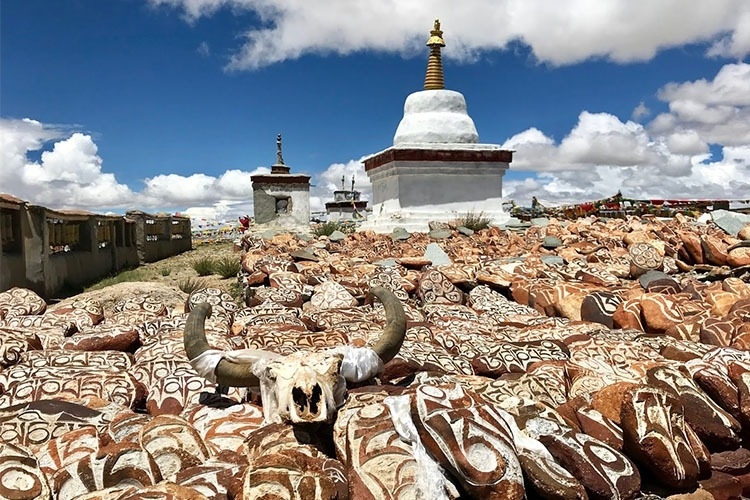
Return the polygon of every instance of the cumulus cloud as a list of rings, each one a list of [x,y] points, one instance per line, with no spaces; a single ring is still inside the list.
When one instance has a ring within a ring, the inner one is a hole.
[[[631,117],[634,121],[638,121],[648,116],[651,112],[649,108],[645,104],[642,100],[632,112]]]
[[[324,171],[317,175],[313,178],[310,196],[310,204],[312,212],[324,211],[326,202],[333,200],[333,192],[341,189],[342,185],[341,180],[343,175],[345,182],[345,189],[350,189],[352,177],[354,177],[355,183],[355,190],[360,191],[362,200],[366,200],[371,203],[372,199],[372,187],[365,172],[363,162],[364,156],[358,160],[351,160],[346,163],[336,163],[332,164]]]
[[[724,65],[712,81],[702,79],[691,82],[666,84],[657,94],[660,99],[668,103],[670,111],[658,115],[650,125],[651,133],[662,135],[678,133],[688,130],[695,132],[706,142],[733,146],[750,144],[750,64],[738,63]]]
[[[534,127],[507,139],[504,146],[517,151],[511,167],[515,170],[532,170],[538,173],[526,179],[505,182],[505,197],[526,200],[533,196],[553,202],[566,202],[610,196],[620,190],[627,196],[637,198],[718,198],[745,199],[750,191],[750,64],[727,64],[711,79],[667,84],[656,94],[669,105],[669,112],[660,114],[645,126],[629,121],[623,122],[611,114],[582,112],[575,127],[558,143]],[[721,146],[722,158],[713,158],[709,152],[709,143]]]
[[[713,44],[709,51],[709,55],[717,56],[734,57],[740,59],[746,56],[750,50],[750,11],[746,9],[739,14],[735,24],[735,29],[731,31]]]
[[[446,57],[469,62],[485,51],[505,49],[512,43],[526,43],[538,60],[555,65],[571,64],[591,58],[604,58],[619,62],[648,60],[661,49],[699,42],[710,43],[709,54],[741,58],[750,53],[750,3],[745,0],[654,0],[650,2],[570,0],[551,2],[547,0],[465,0],[459,4],[452,0],[434,0],[428,3],[417,0],[329,0],[325,2],[312,2],[305,0],[150,0],[151,4],[178,9],[190,23],[224,8],[255,14],[260,22],[245,31],[242,42],[229,61],[228,68],[239,70],[256,68],[309,54],[346,54],[363,50],[372,50],[408,54],[424,49],[425,37],[434,17],[440,17],[446,32]]]
[[[77,132],[70,134],[60,128],[45,125],[35,120],[25,119],[20,120],[0,118],[0,138],[2,146],[0,154],[0,185],[14,195],[33,202],[57,208],[86,208],[95,209],[105,207],[118,206],[134,194],[126,185],[118,183],[114,174],[102,172],[102,160],[98,155],[98,149],[91,136]],[[53,148],[41,153],[40,161],[29,161],[28,152],[41,150],[45,145],[54,141]]]
[[[620,190],[626,197],[641,199],[747,199],[750,192],[750,146],[740,147],[723,147],[723,159],[714,161],[698,156],[692,157],[690,175],[679,177],[664,176],[650,168],[594,166],[588,171],[585,179],[572,178],[569,172],[541,173],[526,179],[504,182],[504,196],[522,205],[529,205],[532,196],[536,196],[543,203],[564,203],[598,199],[611,196]]]
[[[642,125],[631,121],[623,122],[613,115],[606,113],[592,113],[585,111],[579,115],[578,122],[568,135],[558,144],[537,129],[533,128],[517,134],[505,141],[502,147],[516,151],[512,165],[513,170],[556,171],[577,171],[588,170],[591,166],[604,165],[626,167],[648,166],[657,170],[664,175],[684,175],[689,169],[689,157],[673,154],[663,141],[653,140]]]
[[[158,175],[144,180],[145,187],[138,192],[119,182],[114,174],[104,169],[104,162],[98,153],[98,148],[91,136],[80,132],[71,132],[62,127],[50,126],[31,119],[18,119],[0,118],[0,185],[3,191],[33,203],[59,209],[71,208],[95,211],[118,209],[122,211],[134,208],[174,212],[185,212],[187,206],[196,210],[209,209],[220,215],[244,214],[252,211],[252,190],[250,175],[269,172],[268,168],[262,167],[250,172],[238,170],[228,170],[216,177],[202,173],[186,176],[174,174]],[[36,153],[41,160],[31,161],[29,153]]]

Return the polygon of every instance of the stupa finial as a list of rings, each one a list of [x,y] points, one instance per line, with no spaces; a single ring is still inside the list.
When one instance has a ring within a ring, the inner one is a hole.
[[[446,45],[442,37],[443,32],[440,28],[440,21],[435,18],[434,26],[426,45],[430,47],[430,52],[428,60],[427,68],[424,86],[424,90],[437,90],[445,88],[443,71],[441,57],[441,48]]]
[[[277,157],[276,163],[279,165],[284,165],[283,157],[282,152],[282,138],[281,134],[277,134],[276,142],[277,146],[276,159]]]

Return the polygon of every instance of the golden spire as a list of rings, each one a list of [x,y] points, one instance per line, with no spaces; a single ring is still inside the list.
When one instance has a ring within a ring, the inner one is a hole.
[[[430,49],[424,86],[424,90],[431,90],[444,89],[444,78],[441,57],[441,47],[445,47],[445,43],[442,37],[443,32],[440,29],[440,22],[437,18],[434,23],[434,27],[429,34],[431,35],[426,44]]]

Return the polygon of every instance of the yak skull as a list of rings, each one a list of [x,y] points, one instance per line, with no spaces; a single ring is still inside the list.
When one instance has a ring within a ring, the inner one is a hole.
[[[229,355],[222,357],[215,366],[213,374],[220,385],[238,387],[260,386],[265,418],[269,421],[297,423],[330,422],[335,418],[336,410],[343,402],[346,391],[346,381],[340,372],[344,355],[335,349],[326,351],[299,351],[289,355],[255,362],[247,362]],[[405,313],[400,301],[390,290],[375,286],[369,293],[380,299],[384,306],[387,321],[380,338],[373,346],[371,355],[384,364],[396,356],[403,342],[406,329]],[[208,303],[201,303],[194,308],[188,317],[184,337],[186,353],[191,361],[212,350],[206,339],[204,327],[206,318],[210,315],[211,307]]]
[[[283,421],[295,423],[328,422],[332,419],[345,396],[346,382],[340,374],[340,367],[344,355],[326,352],[299,351],[269,362],[259,375],[264,411],[267,419],[271,421]]]

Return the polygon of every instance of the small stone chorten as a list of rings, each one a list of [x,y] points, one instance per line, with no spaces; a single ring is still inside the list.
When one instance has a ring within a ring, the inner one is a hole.
[[[341,182],[341,189],[334,191],[334,200],[330,202],[326,202],[325,206],[329,221],[339,221],[358,220],[364,217],[367,204],[367,200],[360,200],[361,192],[355,190],[355,177],[352,175],[351,184],[351,190],[346,190],[345,185],[345,176],[342,175]]]
[[[284,163],[282,152],[282,136],[278,133],[277,140],[276,164],[272,165],[270,174],[259,174],[251,177],[253,190],[254,216],[256,226],[262,225],[270,229],[288,230],[298,232],[310,232],[310,205],[309,201],[310,175],[290,174],[290,167]]]
[[[445,89],[440,49],[445,46],[439,20],[435,20],[434,27],[427,42],[430,50],[423,90],[410,94],[405,101],[403,117],[396,131],[392,147],[364,159],[365,170],[373,186],[372,213],[359,228],[389,233],[397,226],[412,231],[426,232],[430,221],[449,222],[471,212],[477,215],[481,212],[495,224],[506,222],[510,217],[502,210],[502,178],[512,159],[512,152],[494,144],[481,144],[473,121],[468,114],[464,96],[458,92]]]

